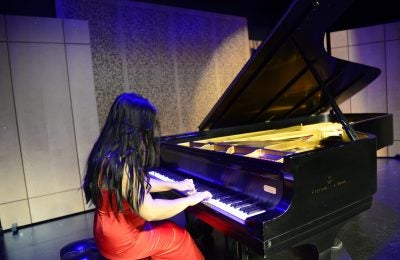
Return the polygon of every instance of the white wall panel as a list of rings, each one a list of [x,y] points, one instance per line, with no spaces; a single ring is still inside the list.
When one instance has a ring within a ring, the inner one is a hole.
[[[90,45],[68,44],[66,48],[70,86],[72,105],[76,138],[81,178],[85,175],[84,171],[88,155],[99,133],[98,117],[94,83],[92,67],[91,54]]]
[[[331,44],[331,48],[343,47],[347,47],[348,45],[348,39],[347,30],[343,30],[343,31],[334,32],[330,33]]]
[[[46,220],[63,216],[83,211],[83,206],[81,193],[81,189],[72,190],[48,195],[30,199],[29,200],[31,210],[32,220],[33,223]]]
[[[379,68],[381,69],[381,73],[377,79],[376,79],[353,97],[352,98],[352,113],[365,112],[386,112],[387,110],[386,76],[385,61],[385,50],[384,43],[380,42],[349,47],[349,60]]]
[[[344,46],[346,47],[342,47],[332,48],[331,51],[331,55],[337,58],[344,60],[348,60],[349,58],[349,50],[348,46]],[[339,105],[339,106],[343,113],[351,113],[351,99],[347,99]],[[347,37],[346,39],[346,45],[347,43]]]
[[[388,100],[388,112],[393,113],[394,129],[394,138],[400,141],[400,39],[395,41],[388,41],[386,44],[387,76]]]
[[[385,24],[384,29],[385,27],[385,39],[386,41],[393,40],[399,40],[400,38],[400,22],[395,22],[393,23]]]
[[[28,200],[23,200],[19,201],[9,203],[1,204],[0,205],[0,218],[2,223],[3,229],[10,229],[13,223],[17,223],[18,226],[21,226],[31,224],[31,221],[29,209]]]
[[[29,198],[79,187],[80,185],[71,107],[66,65],[64,45],[58,44],[43,44],[9,43],[17,116],[27,188]]]
[[[6,43],[0,43],[0,145],[0,204],[2,203],[14,201],[26,198],[26,192],[24,176],[22,164],[15,112],[9,65],[7,47]]]
[[[11,41],[36,42],[45,42],[62,43],[64,40],[62,28],[62,20],[60,19],[49,18],[39,17],[17,16],[10,16],[5,16],[6,20],[8,40]]]
[[[400,155],[400,142],[399,140],[395,140],[393,144],[394,145],[392,145],[388,147],[389,153],[388,151],[389,156],[391,156]]]
[[[348,41],[349,45],[355,45],[383,41],[384,39],[384,26],[382,25],[377,25],[375,26],[374,26],[359,28],[348,30]]]

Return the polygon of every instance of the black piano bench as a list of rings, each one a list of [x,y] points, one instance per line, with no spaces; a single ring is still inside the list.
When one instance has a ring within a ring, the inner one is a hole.
[[[60,251],[60,259],[63,260],[105,260],[106,258],[101,255],[96,245],[94,238],[86,238],[88,239],[77,240],[79,241],[72,242],[62,247]]]

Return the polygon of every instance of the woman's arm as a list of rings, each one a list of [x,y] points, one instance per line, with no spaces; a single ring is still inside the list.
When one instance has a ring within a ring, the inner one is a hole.
[[[150,192],[158,192],[167,191],[173,189],[180,191],[185,191],[188,193],[192,193],[195,191],[195,187],[193,183],[193,180],[189,179],[186,179],[182,181],[176,182],[172,182],[157,180],[159,179],[150,178],[150,183],[151,187]]]
[[[161,191],[167,189],[176,189],[182,191],[187,191],[188,196],[176,199],[171,200],[161,199],[153,199],[149,191],[146,192],[143,203],[139,206],[139,210],[138,214],[146,220],[150,221],[167,219],[179,213],[184,210],[188,207],[196,204],[204,200],[208,199],[212,197],[211,193],[207,191],[203,192],[195,192],[193,181],[188,179],[180,182],[166,182],[153,179],[150,179],[150,183],[155,191]],[[122,189],[123,195],[126,199],[127,186],[128,178],[129,180],[128,174],[124,174],[122,180]]]
[[[212,197],[211,193],[206,191],[204,192],[196,192],[186,197],[171,200],[159,199],[153,199],[150,193],[146,193],[143,203],[139,206],[139,215],[148,221],[163,220],[172,217],[184,210],[189,206],[192,206],[204,200],[206,200]]]

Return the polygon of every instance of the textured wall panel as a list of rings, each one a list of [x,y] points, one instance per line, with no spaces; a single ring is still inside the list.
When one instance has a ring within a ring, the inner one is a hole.
[[[34,197],[78,187],[80,186],[79,173],[77,162],[76,150],[66,65],[64,46],[60,44],[20,43],[9,43],[11,67],[21,146],[25,175],[29,197]]]
[[[179,90],[179,95],[181,98],[182,122],[185,132],[197,130],[197,127],[215,102],[220,92],[217,85],[216,73],[214,71],[214,64],[210,64],[213,59],[213,52],[216,47],[211,40],[213,36],[211,28],[214,26],[213,21],[210,17],[197,15],[199,16],[195,17],[191,14],[184,14],[175,18],[175,39],[177,54],[177,70]]]
[[[162,132],[165,135],[197,130],[198,125],[220,96],[249,57],[249,46],[246,20],[242,18],[178,8],[120,0],[121,1],[77,1],[57,0],[57,13],[60,17],[89,20],[96,92],[100,123],[103,123],[112,100],[122,91],[134,91],[148,98],[159,110]]]
[[[5,16],[6,20],[8,40],[11,41],[34,42],[47,42],[60,43],[64,42],[62,27],[62,23],[60,19],[38,17],[18,16],[9,16]]]
[[[48,195],[30,199],[29,200],[31,210],[32,220],[33,223],[67,215],[82,211],[83,211],[83,204],[80,189],[75,189],[77,190],[72,190]]]
[[[248,60],[250,56],[250,49],[248,37],[247,24],[245,20],[241,18],[228,16],[221,16],[213,19],[214,26],[216,31],[215,36],[217,41],[214,49],[213,56],[217,58],[216,68],[217,74],[218,92],[214,94],[218,97],[223,94],[227,87],[231,84],[233,80]]]
[[[7,48],[6,43],[0,43],[0,145],[0,204],[2,203],[14,201],[26,198],[26,190],[19,143],[15,110],[11,81]]]
[[[125,43],[125,53],[128,77],[130,90],[139,94],[147,98],[158,108],[162,133],[167,134],[176,133],[179,127],[179,122],[177,98],[177,92],[175,86],[173,41],[171,41],[171,33],[168,26],[171,22],[171,18],[167,11],[161,10],[145,8],[129,8],[129,4],[127,8],[123,8],[121,16],[123,32],[122,38]]]

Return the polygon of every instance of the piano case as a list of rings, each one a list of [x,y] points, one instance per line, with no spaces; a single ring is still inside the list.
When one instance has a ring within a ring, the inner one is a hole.
[[[200,188],[251,202],[257,205],[249,210],[262,209],[262,213],[240,218],[215,206],[205,203],[189,208],[190,212],[214,228],[238,241],[244,246],[265,257],[285,248],[303,245],[314,245],[321,256],[329,252],[338,231],[350,218],[370,208],[377,188],[376,150],[393,143],[393,120],[391,114],[342,114],[337,104],[349,98],[372,82],[380,73],[379,69],[331,57],[324,49],[324,33],[352,2],[347,0],[295,0],[270,34],[252,56],[199,126],[200,131],[171,136],[164,136],[161,140],[161,171],[173,178],[193,178]],[[322,131],[322,138],[314,142],[315,146],[304,149],[272,149],[293,142],[306,142]],[[327,123],[335,125],[336,133],[326,134],[320,128]],[[300,138],[293,137],[292,132],[300,131]],[[274,133],[284,142],[277,142]]]

